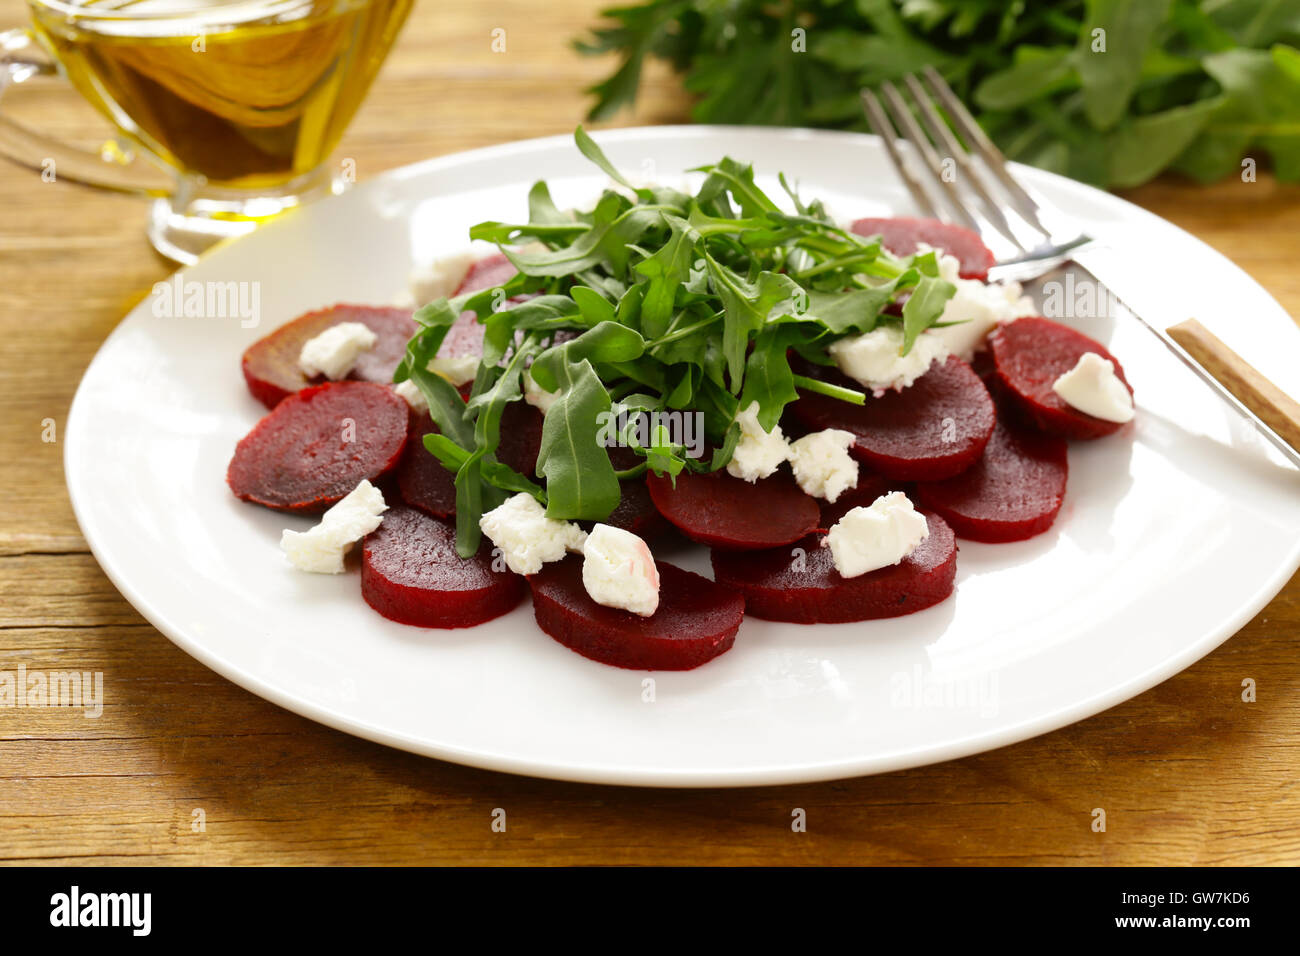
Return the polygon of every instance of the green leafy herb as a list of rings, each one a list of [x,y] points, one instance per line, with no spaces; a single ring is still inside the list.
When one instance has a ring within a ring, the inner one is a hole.
[[[826,347],[844,335],[870,331],[882,322],[902,325],[906,353],[918,335],[938,321],[955,287],[938,279],[933,252],[899,259],[883,251],[878,240],[852,235],[831,221],[817,201],[805,202],[781,179],[795,212],[787,212],[759,186],[752,167],[729,158],[701,169],[703,183],[693,196],[657,187],[633,188],[581,127],[575,136],[580,152],[623,188],[606,190],[588,212],[560,211],[543,182],[530,190],[527,223],[478,223],[470,235],[496,242],[521,271],[494,289],[430,303],[415,315],[419,327],[394,378],[413,380],[427,400],[439,432],[425,437],[425,448],[456,476],[457,550],[468,557],[480,546],[479,518],[510,494],[532,494],[556,520],[603,520],[620,503],[621,481],[648,470],[665,475],[716,470],[727,464],[739,439],[738,411],[757,403],[759,422],[770,431],[800,388],[861,404],[864,393],[795,373],[791,354],[816,365],[831,364]],[[543,425],[536,482],[497,459],[503,416],[510,403],[523,400],[526,374],[538,388],[554,394]],[[464,311],[484,324],[484,352],[468,398],[427,367]],[[621,445],[642,461],[615,469],[610,446]],[[904,291],[911,292],[900,317],[884,309]]]
[[[1300,2],[1293,0],[817,0],[773,2],[766,0],[646,0],[602,10],[603,20],[575,45],[587,55],[615,54],[620,64],[607,80],[593,87],[592,118],[606,118],[635,101],[642,70],[648,60],[661,59],[683,74],[685,89],[696,95],[692,118],[705,123],[795,125],[866,129],[856,91],[931,66],[938,68],[1008,156],[1110,188],[1139,185],[1169,167],[1206,181],[1239,172],[1242,156],[1267,152],[1280,179],[1300,181]],[[754,208],[740,188],[736,196],[747,216]],[[719,187],[730,171],[718,171]]]

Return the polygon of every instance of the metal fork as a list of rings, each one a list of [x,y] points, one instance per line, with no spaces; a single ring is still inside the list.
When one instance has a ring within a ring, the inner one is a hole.
[[[1127,306],[1126,310],[1217,394],[1246,418],[1298,468],[1300,464],[1300,405],[1192,319],[1163,332],[1149,323],[1132,305],[1142,297],[1129,275],[1129,288],[1116,289],[1123,281],[1103,282],[1097,272],[1118,274],[1100,243],[1014,179],[1003,156],[936,70],[926,66],[919,76],[909,74],[902,79],[916,107],[916,115],[894,83],[884,82],[877,92],[864,88],[860,94],[869,125],[879,137],[914,201],[926,215],[973,230],[995,254],[998,263],[989,273],[990,280],[1037,278],[1071,261]],[[916,175],[900,147],[899,138],[907,142],[929,176],[925,181]],[[951,121],[951,128],[940,114],[935,101]]]

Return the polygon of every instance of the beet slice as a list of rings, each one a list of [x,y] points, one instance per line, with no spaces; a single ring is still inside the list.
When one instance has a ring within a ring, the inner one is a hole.
[[[923,242],[932,247],[946,252],[960,260],[960,277],[986,280],[989,269],[997,262],[994,256],[974,231],[933,219],[904,217],[888,218],[866,218],[855,221],[850,228],[852,232],[863,236],[881,235],[883,247],[898,257],[910,255],[916,251],[918,242]]]
[[[953,532],[940,516],[926,513],[929,536],[901,563],[851,578],[844,578],[835,570],[831,548],[821,546],[824,536],[814,535],[803,539],[795,546],[741,554],[714,550],[711,556],[716,582],[743,593],[747,613],[762,619],[796,623],[840,623],[900,616],[918,611],[943,601],[953,591],[957,553]]]
[[[626,479],[620,483],[621,494],[620,503],[603,523],[626,530],[649,542],[668,531],[669,524],[655,506],[644,478]]]
[[[322,511],[352,491],[363,478],[374,481],[395,467],[405,446],[409,414],[407,404],[388,386],[363,382],[338,382],[307,388],[281,401],[237,444],[227,472],[227,482],[237,497],[278,510],[312,513]]]
[[[934,365],[908,388],[886,391],[879,397],[868,396],[863,406],[855,406],[827,396],[806,392],[787,408],[811,430],[838,428],[852,432],[856,438],[850,453],[887,478],[898,480],[936,480],[960,473],[977,460],[994,429],[995,411],[989,392],[968,364],[954,356]],[[861,390],[860,385],[830,369],[817,369],[817,376],[833,383]]]
[[[647,486],[654,505],[665,518],[691,539],[711,547],[727,550],[748,550],[774,547],[795,542],[817,528],[820,518],[817,501],[803,492],[791,476],[779,473],[751,484],[722,471],[699,474],[684,471],[676,477],[675,488],[671,476],[647,475]]]
[[[516,274],[517,270],[504,254],[496,253],[473,261],[455,292],[455,296],[480,291],[502,285]]]
[[[408,505],[437,518],[447,518],[455,514],[456,492],[453,474],[425,448],[423,440],[426,435],[439,432],[437,426],[427,414],[414,415],[406,447],[396,471],[397,486],[402,499]]]
[[[438,432],[438,427],[426,413],[413,413],[409,437],[395,474],[400,495],[407,504],[437,518],[447,518],[455,515],[456,493],[453,473],[425,448],[424,436]],[[508,404],[503,414],[497,458],[526,476],[534,474],[541,441],[542,417],[538,410],[521,402]]]
[[[376,345],[359,356],[348,379],[382,383],[391,382],[393,372],[403,356],[407,343],[416,330],[411,310],[342,304],[303,315],[287,323],[251,345],[243,354],[242,369],[248,387],[253,396],[269,408],[273,408],[288,395],[298,391],[319,380],[309,380],[299,367],[298,360],[304,344],[327,329],[344,322],[360,322],[372,330],[378,338]]]
[[[541,445],[544,417],[539,409],[522,401],[508,403],[503,412],[500,427],[500,441],[497,452],[498,459],[526,476],[534,475]]]
[[[532,590],[535,615],[540,628],[564,646],[588,658],[617,667],[644,670],[689,670],[731,649],[746,606],[739,593],[665,562],[655,562],[660,576],[660,604],[654,615],[647,617],[597,604],[586,592],[582,578],[583,557],[572,554],[562,561],[549,563],[528,579]]]
[[[475,312],[465,311],[449,326],[437,354],[443,358],[481,357],[483,349],[482,345],[486,327],[476,319]]]
[[[1064,439],[1017,424],[1002,416],[979,461],[962,474],[942,481],[917,483],[914,492],[918,504],[941,515],[959,537],[982,542],[1007,542],[1028,539],[1051,528],[1063,502],[1068,477],[1067,444]]]
[[[465,560],[457,554],[455,527],[414,509],[398,506],[385,513],[380,527],[364,538],[361,580],[362,594],[367,603],[383,616],[400,623],[424,627],[445,628],[471,627],[505,614],[519,604],[526,590],[524,578],[506,571],[493,571],[490,544],[485,543],[474,557]]]
[[[466,311],[461,314],[448,330],[437,355],[445,358],[481,356],[485,328],[472,311]],[[455,291],[455,296],[496,287],[510,279],[517,271],[513,265],[504,255],[498,253],[476,260],[471,266]],[[516,297],[513,301],[522,301],[525,297]]]
[[[1113,363],[1116,374],[1132,392],[1118,360],[1097,341],[1069,327],[1042,317],[1026,317],[1001,326],[989,336],[989,345],[999,382],[1009,398],[1042,430],[1068,438],[1092,439],[1113,433],[1125,424],[1100,419],[1072,407],[1053,391],[1052,387],[1057,378],[1074,368],[1083,353],[1092,352]]]
[[[648,489],[645,476],[622,480],[620,484],[621,495],[619,504],[603,522],[631,532],[648,541],[661,536],[669,530],[670,526],[655,506]],[[607,449],[611,463],[616,471],[624,471],[642,464],[646,460],[627,447],[615,446]]]

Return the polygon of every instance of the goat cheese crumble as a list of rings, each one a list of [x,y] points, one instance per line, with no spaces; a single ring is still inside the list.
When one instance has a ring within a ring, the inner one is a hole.
[[[827,350],[843,373],[878,395],[891,388],[898,389],[909,387],[930,368],[935,361],[942,361],[950,353],[944,338],[928,331],[918,336],[909,354],[901,355],[905,336],[902,327],[896,324],[879,325],[870,332],[847,336],[831,344]]]
[[[394,385],[395,392],[406,401],[413,411],[422,412],[428,411],[429,407],[422,393],[413,380],[408,379]]]
[[[824,543],[831,548],[835,568],[843,578],[852,578],[874,570],[897,564],[913,552],[929,533],[925,516],[917,511],[903,492],[892,492],[876,499],[870,506],[853,508],[831,528]]]
[[[381,491],[366,480],[362,480],[355,489],[326,511],[317,525],[303,533],[286,529],[282,535],[280,546],[292,566],[306,572],[336,574],[344,572],[344,558],[352,544],[376,529],[382,521],[382,513],[388,509]]]
[[[522,376],[523,393],[525,402],[537,408],[545,415],[553,405],[560,398],[560,393],[546,390],[536,383],[529,371],[525,370]]]
[[[460,357],[444,358],[436,357],[430,360],[427,366],[427,370],[444,378],[457,388],[474,380],[481,360],[476,356],[464,356]]]
[[[1058,377],[1053,384],[1053,391],[1067,404],[1080,411],[1106,421],[1124,423],[1131,420],[1135,413],[1131,394],[1121,379],[1116,375],[1113,363],[1093,352],[1083,354],[1072,369]]]
[[[758,419],[759,403],[755,401],[737,415],[736,420],[741,430],[740,438],[726,469],[729,474],[751,483],[774,473],[790,457],[790,448],[779,425],[775,425],[770,433],[765,431]]]
[[[331,380],[342,380],[350,373],[360,355],[374,347],[378,340],[377,335],[365,324],[358,322],[343,322],[329,328],[305,342],[299,354],[299,367],[309,378],[322,375]]]
[[[792,471],[801,489],[807,494],[833,503],[844,491],[857,486],[859,471],[858,463],[848,453],[854,442],[853,433],[840,429],[827,429],[801,437],[790,444]]]
[[[509,569],[516,573],[526,575],[538,572],[544,563],[561,559],[569,551],[581,551],[588,535],[578,526],[571,522],[548,518],[542,505],[530,494],[518,493],[496,508],[482,515],[479,522],[481,530],[501,552]]]
[[[1013,281],[1002,283],[986,283],[976,279],[960,278],[960,262],[955,256],[938,253],[940,277],[956,286],[956,292],[948,302],[938,322],[959,324],[929,329],[925,334],[934,334],[943,339],[949,353],[969,362],[982,346],[988,334],[1000,324],[1037,313],[1032,299],[1024,294],[1020,284]],[[922,243],[917,251],[929,251]]]
[[[477,257],[473,252],[467,250],[458,253],[436,258],[426,265],[412,270],[408,279],[411,297],[417,306],[421,306],[439,298],[452,296],[463,281]]]
[[[583,546],[583,585],[590,597],[598,604],[626,610],[644,617],[653,616],[659,604],[660,577],[653,556],[645,541],[631,532],[599,522],[587,536]]]

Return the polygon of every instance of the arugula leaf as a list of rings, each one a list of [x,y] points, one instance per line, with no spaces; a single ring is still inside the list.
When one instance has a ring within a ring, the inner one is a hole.
[[[789,276],[763,271],[752,284],[706,253],[704,257],[712,286],[722,303],[724,314],[723,337],[723,351],[733,394],[740,391],[746,351],[750,338],[763,327],[774,306],[799,294],[799,287]]]
[[[574,134],[575,142],[580,152],[609,176],[613,180],[626,188],[635,192],[647,200],[651,198],[648,191],[638,190],[630,183],[608,159],[600,148],[580,124],[576,129]]]
[[[864,393],[796,376],[787,357],[792,349],[814,364],[830,364],[827,347],[841,336],[871,330],[881,321],[903,324],[906,348],[940,317],[954,286],[940,280],[934,253],[898,258],[882,250],[879,239],[855,236],[833,222],[817,200],[805,201],[781,178],[794,212],[783,210],[759,186],[752,166],[727,157],[704,168],[704,182],[694,197],[651,186],[626,194],[607,189],[589,212],[558,211],[544,182],[529,190],[529,222],[513,225],[491,222],[476,225],[475,234],[494,239],[521,271],[494,288],[431,303],[416,314],[418,329],[394,378],[417,381],[440,432],[425,439],[425,449],[455,473],[458,553],[468,556],[481,544],[480,517],[510,494],[529,493],[546,504],[548,516],[566,520],[602,520],[618,505],[621,479],[646,468],[663,475],[716,470],[729,461],[738,440],[737,409],[757,403],[760,422],[770,430],[803,388],[861,404]],[[505,409],[524,398],[524,375],[549,395],[535,482],[497,459]],[[428,368],[449,329],[466,310],[483,323],[483,352],[468,399]],[[690,416],[714,451],[701,457],[692,437],[667,426],[663,414]],[[609,459],[611,438],[630,448],[643,461],[620,473]],[[603,170],[610,164],[581,129],[576,142]],[[542,252],[509,247],[524,235],[548,237]],[[912,292],[900,318],[884,311],[905,290]]]
[[[835,334],[872,331],[884,307],[894,300],[899,289],[916,283],[921,277],[915,270],[908,270],[887,283],[877,286],[845,292],[813,292],[809,294],[807,309],[803,317],[815,319]]]
[[[545,350],[533,363],[530,373],[537,384],[549,391],[561,389],[564,379],[563,368],[585,360],[602,363],[621,363],[630,362],[641,357],[645,349],[644,338],[635,330],[612,321],[604,321],[575,338]]]
[[[428,365],[436,356],[448,329],[458,316],[446,299],[439,299],[418,310],[414,316],[421,327],[408,343],[404,356],[394,372],[393,382],[413,380],[428,405],[431,416],[442,432],[464,445],[472,443],[473,429],[465,417],[465,403],[457,389],[441,376],[428,371]]]
[[[947,303],[956,292],[956,286],[945,280],[923,275],[903,307],[903,317],[904,339],[902,354],[906,355],[911,349],[919,335],[938,321]]]
[[[1156,31],[1168,16],[1171,0],[1088,0],[1085,25],[1076,48],[1075,64],[1082,81],[1085,113],[1095,129],[1105,130],[1114,126],[1124,114],[1141,78],[1143,55],[1149,46]]]
[[[665,244],[635,266],[635,271],[649,280],[641,297],[640,322],[642,333],[651,338],[657,338],[666,332],[673,310],[678,289],[689,276],[700,234],[686,221],[676,216],[664,215],[671,228],[671,236]]]
[[[617,55],[613,75],[593,88],[592,115],[606,118],[634,101],[642,72],[653,59],[667,63],[696,97],[691,116],[699,122],[866,128],[857,91],[933,65],[967,104],[975,104],[979,121],[1008,156],[1110,186],[1134,184],[1173,166],[1207,180],[1235,173],[1242,156],[1260,146],[1270,152],[1281,179],[1300,179],[1300,160],[1289,136],[1276,133],[1288,121],[1252,112],[1247,104],[1272,102],[1278,79],[1255,68],[1233,77],[1230,90],[1215,55],[1284,51],[1278,64],[1283,72],[1300,45],[1300,6],[1293,0],[1021,0],[802,0],[797,4],[750,0],[634,0],[601,12],[602,21],[576,46],[585,54]],[[706,214],[730,218],[746,190],[722,189],[727,176],[719,174],[699,203]],[[1094,30],[1105,30],[1105,52],[1094,52]],[[1180,153],[1174,147],[1189,134],[1197,138]],[[1203,113],[1213,114],[1198,134],[1193,130]],[[1243,134],[1244,128],[1267,126],[1276,131]],[[1207,105],[1227,91],[1230,103]]]
[[[786,404],[799,398],[787,356],[790,334],[789,327],[771,326],[760,333],[746,362],[744,388],[739,401],[739,408],[748,408],[751,402],[759,402],[758,421],[769,433],[779,420]]]
[[[547,481],[547,514],[550,518],[604,520],[618,505],[621,495],[618,479],[606,451],[598,441],[603,416],[611,412],[610,396],[587,358],[577,361],[558,362],[555,376],[560,396],[545,416],[537,470]]]

